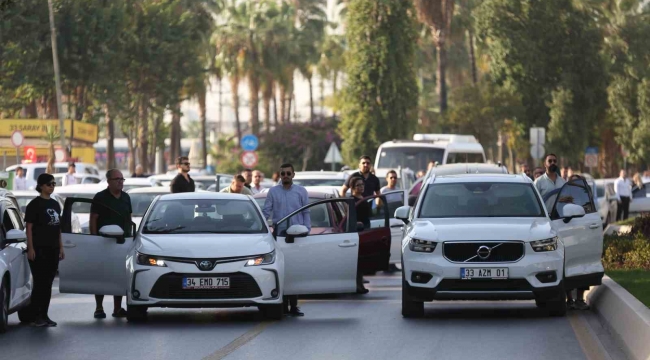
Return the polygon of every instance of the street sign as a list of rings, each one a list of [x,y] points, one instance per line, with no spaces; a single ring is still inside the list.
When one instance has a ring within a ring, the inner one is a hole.
[[[343,161],[339,150],[335,142],[332,142],[325,157],[324,162],[332,164],[337,163],[342,163]]]
[[[593,168],[598,166],[598,148],[596,147],[588,147],[585,151],[585,158],[584,162],[586,167]]]
[[[536,144],[531,146],[530,150],[530,154],[533,159],[539,160],[543,158],[545,154],[545,149],[543,145],[539,144]]]
[[[241,154],[240,158],[242,165],[246,168],[254,168],[258,163],[258,157],[256,153],[252,151],[245,151]]]
[[[29,163],[33,163],[37,162],[37,157],[36,150],[34,146],[25,146],[24,149],[24,160],[28,162]]]
[[[14,130],[11,136],[11,141],[14,147],[18,148],[18,147],[22,146],[24,140],[24,136],[20,130]]]
[[[530,128],[530,144],[533,145],[539,144],[540,145],[544,145],[545,143],[545,128],[541,127],[534,127]]]
[[[247,151],[256,151],[259,145],[259,139],[254,135],[250,134],[244,136],[241,141],[241,146],[242,150]]]
[[[59,148],[58,147],[55,151],[55,160],[58,162],[63,162],[65,159],[65,152],[63,149]]]

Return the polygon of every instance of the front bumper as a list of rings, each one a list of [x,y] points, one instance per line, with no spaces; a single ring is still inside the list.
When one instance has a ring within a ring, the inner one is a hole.
[[[217,307],[239,307],[278,304],[282,302],[282,282],[283,274],[276,258],[275,264],[245,267],[246,260],[217,265],[212,271],[202,271],[194,264],[165,260],[167,267],[142,266],[130,261],[130,274],[127,295],[127,304],[132,305],[138,305],[152,307],[177,307],[181,308],[192,307],[202,308]],[[230,277],[230,289],[222,289],[184,290],[181,285],[183,277]]]

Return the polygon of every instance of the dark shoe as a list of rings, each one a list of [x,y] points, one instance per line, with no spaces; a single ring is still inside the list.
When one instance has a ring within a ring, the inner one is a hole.
[[[117,318],[123,318],[127,317],[127,311],[125,309],[121,308],[120,309],[118,312],[112,314],[112,317]]]
[[[366,294],[370,291],[368,289],[364,287],[365,288],[358,288],[356,292],[358,294]]]
[[[48,322],[44,319],[38,319],[32,323],[32,326],[37,327],[47,327],[49,326]]]
[[[304,316],[304,313],[300,311],[301,310],[297,307],[292,307],[289,313],[290,316],[300,317]]]
[[[97,319],[102,319],[106,318],[106,313],[102,310],[96,310],[94,313],[94,318]]]
[[[578,300],[576,300],[574,304],[574,309],[581,310],[589,310],[590,308],[589,306],[584,300],[580,299]]]
[[[52,320],[48,317],[46,317],[45,321],[47,322],[48,326],[55,327],[58,325],[55,321]]]
[[[575,310],[576,308],[576,304],[575,300],[568,300],[567,303],[567,309],[570,310]]]

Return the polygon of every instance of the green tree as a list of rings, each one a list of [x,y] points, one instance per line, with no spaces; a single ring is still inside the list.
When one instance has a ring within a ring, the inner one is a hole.
[[[417,110],[418,92],[414,66],[414,44],[416,37],[412,6],[410,2],[395,0],[355,0],[348,5],[346,41],[349,45],[346,59],[347,85],[345,92],[345,103],[339,130],[343,139],[342,152],[346,163],[353,163],[361,154],[372,154],[381,142],[396,138],[406,138],[412,133],[417,122]]]

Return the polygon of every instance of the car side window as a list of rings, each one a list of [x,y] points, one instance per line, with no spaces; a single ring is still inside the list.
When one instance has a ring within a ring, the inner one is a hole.
[[[348,205],[345,201],[336,201],[328,203],[309,204],[310,215],[310,219],[312,230],[311,236],[313,236],[329,234],[331,232],[313,232],[314,228],[336,228],[340,226],[340,232],[347,232],[346,225],[345,224],[347,219],[344,214],[348,213],[347,209]],[[283,230],[279,235],[283,236],[287,228],[293,225],[292,219],[302,213],[297,213],[278,224],[278,228]],[[334,218],[339,224],[332,224],[332,218],[329,212],[329,209],[334,209]],[[332,204],[331,208],[328,204]],[[292,224],[288,226],[284,224]]]
[[[585,180],[574,180],[564,185],[558,194],[555,200],[555,204],[551,213],[551,219],[554,220],[559,219],[563,217],[563,209],[566,204],[576,204],[584,208],[586,214],[592,213],[596,212],[596,208],[593,202],[591,191],[584,181]]]
[[[8,209],[4,211],[3,218],[3,229],[5,234],[9,231],[15,229],[15,227],[12,220],[11,219]]]
[[[404,192],[397,192],[395,193],[390,193],[384,195],[386,199],[386,210],[388,213],[390,218],[394,218],[395,213],[396,209],[402,206],[405,206],[404,201]]]
[[[8,214],[13,224],[14,228],[20,230],[24,230],[24,225],[21,217],[15,209],[7,209],[6,214]]]

